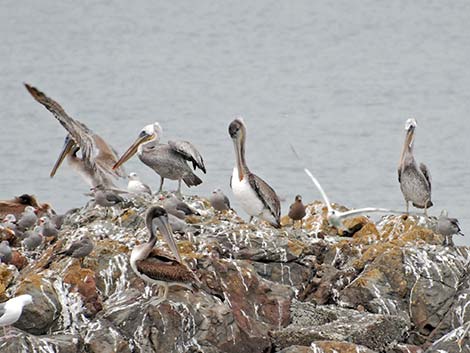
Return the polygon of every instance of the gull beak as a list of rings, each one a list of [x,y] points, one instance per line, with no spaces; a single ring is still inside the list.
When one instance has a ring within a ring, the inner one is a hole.
[[[58,169],[67,155],[71,152],[75,144],[74,140],[70,139],[68,139],[66,143],[65,143],[61,152],[53,168],[50,173],[50,178],[54,177]]]
[[[162,234],[163,238],[168,245],[173,254],[176,258],[178,262],[183,263],[183,261],[180,254],[175,241],[172,230],[170,226],[166,217],[159,217],[158,219],[160,227],[159,228],[161,234]]]
[[[156,137],[156,134],[150,134],[152,135],[147,135],[140,137],[139,136],[136,140],[121,157],[115,164],[112,169],[115,170],[118,168],[133,156],[137,151],[139,146],[144,143],[153,139]]]

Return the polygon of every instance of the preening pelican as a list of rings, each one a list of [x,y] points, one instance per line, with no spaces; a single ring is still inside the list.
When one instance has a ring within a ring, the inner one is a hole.
[[[30,85],[25,83],[25,87],[35,100],[42,104],[48,110],[49,110],[67,131],[68,135],[66,136],[63,148],[50,174],[52,178],[63,161],[66,156],[69,163],[83,178],[92,188],[101,184],[107,187],[115,187],[113,180],[120,177],[125,177],[125,173],[123,169],[112,169],[118,158],[115,150],[98,135],[90,130],[86,125],[70,117],[64,110],[59,103],[50,98],[36,88]],[[79,149],[81,152],[81,157],[77,156]]]
[[[424,208],[424,212],[427,217],[427,209],[433,205],[431,198],[431,177],[428,168],[422,163],[418,166],[413,155],[414,139],[414,135],[417,124],[415,119],[408,119],[405,125],[406,135],[402,151],[398,168],[398,178],[405,201],[406,205],[406,211],[408,214],[409,208],[409,202],[411,201],[416,208]]]
[[[198,284],[199,280],[191,270],[186,266],[181,257],[168,222],[168,214],[164,208],[158,206],[154,206],[148,210],[146,217],[146,224],[150,234],[150,237],[148,242],[135,246],[131,253],[130,260],[131,267],[135,274],[151,285],[156,284],[164,287],[164,294],[152,303],[155,305],[163,301],[167,298],[169,286],[179,285],[192,290],[192,284]],[[155,224],[165,240],[174,256],[174,257],[169,256],[168,254],[158,249],[154,249],[157,239],[155,231]]]
[[[228,129],[229,134],[233,141],[236,157],[236,162],[231,179],[230,185],[235,196],[242,206],[245,211],[250,216],[250,220],[255,217],[265,220],[275,227],[280,229],[280,218],[281,208],[279,199],[275,192],[266,182],[256,175],[251,172],[247,166],[245,159],[245,149],[246,127],[242,118],[237,118],[231,122]]]
[[[191,162],[194,169],[199,168],[206,174],[206,171],[203,159],[201,155],[191,143],[186,141],[168,141],[168,144],[163,144],[159,142],[162,134],[162,129],[159,123],[155,122],[144,127],[136,140],[121,157],[116,163],[113,168],[118,168],[129,159],[137,152],[140,160],[149,167],[153,169],[161,178],[159,193],[163,188],[164,179],[178,180],[178,193],[181,194],[181,180],[183,180],[188,187],[199,185],[202,181],[191,169],[187,162]]]

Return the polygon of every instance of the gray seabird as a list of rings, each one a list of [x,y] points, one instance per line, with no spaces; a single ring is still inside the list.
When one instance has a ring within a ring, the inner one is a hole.
[[[251,172],[247,166],[245,159],[245,150],[246,128],[242,118],[237,118],[231,122],[228,129],[229,134],[233,141],[236,155],[236,162],[231,179],[230,185],[235,196],[240,203],[247,214],[250,215],[250,222],[254,216],[264,220],[275,227],[280,229],[280,215],[281,209],[279,199],[275,192],[266,182],[256,175]]]
[[[28,294],[25,294],[12,298],[5,302],[0,304],[0,327],[3,327],[5,336],[7,336],[6,327],[11,325],[18,321],[22,313],[24,306],[32,303],[32,296]]]
[[[135,246],[131,253],[130,260],[130,265],[136,275],[151,285],[156,284],[164,287],[163,295],[153,302],[155,305],[167,299],[169,286],[179,285],[192,290],[191,285],[199,283],[199,281],[193,272],[186,266],[181,257],[168,222],[168,214],[164,208],[158,206],[154,206],[148,210],[146,217],[146,224],[150,234],[149,241],[139,245]],[[170,256],[165,252],[154,249],[157,239],[155,231],[155,224],[175,257]]]
[[[83,238],[77,241],[75,241],[71,244],[69,248],[58,253],[60,255],[64,255],[79,259],[81,260],[82,259],[87,256],[93,251],[94,245],[94,244],[88,236],[84,236]]]
[[[183,201],[179,199],[173,194],[169,193],[166,197],[162,197],[163,202],[163,206],[168,213],[173,215],[181,219],[185,219],[186,216],[193,215],[199,215],[199,213],[193,208]]]
[[[398,170],[398,178],[405,201],[406,205],[406,212],[409,212],[409,201],[417,208],[424,208],[424,212],[427,217],[427,209],[434,205],[431,200],[431,178],[430,173],[426,165],[422,163],[418,166],[413,156],[414,138],[415,131],[417,124],[415,119],[408,119],[405,125],[406,135],[401,154]]]
[[[438,221],[436,227],[436,231],[440,234],[446,237],[448,244],[453,244],[451,236],[457,234],[464,236],[464,234],[462,233],[458,219],[448,217],[448,212],[444,209],[439,216]]]
[[[127,187],[128,192],[136,194],[140,194],[143,193],[151,195],[152,193],[151,188],[146,184],[141,181],[137,173],[133,172],[131,172],[128,176],[129,181]]]
[[[112,207],[120,203],[124,202],[124,199],[115,192],[115,191],[107,189],[102,185],[100,184],[90,190],[93,192],[94,199],[96,204],[103,207]]]
[[[20,218],[17,223],[17,228],[22,231],[31,228],[36,224],[37,220],[36,210],[35,208],[31,206],[27,206],[24,210],[25,211],[21,214]]]
[[[42,234],[40,234],[40,227],[36,226],[33,230],[25,232],[26,237],[23,240],[23,244],[26,249],[31,251],[36,249],[36,248],[42,244],[43,238]]]
[[[188,187],[199,185],[202,181],[191,169],[187,162],[191,162],[194,169],[199,168],[206,174],[206,171],[203,159],[201,155],[191,143],[186,141],[170,141],[166,144],[160,143],[160,138],[162,134],[162,129],[158,122],[144,126],[136,140],[121,157],[113,168],[118,168],[129,159],[137,152],[140,160],[149,167],[153,169],[161,178],[159,193],[163,188],[164,179],[178,180],[178,193],[181,193],[181,180],[183,180]]]
[[[213,208],[218,211],[223,211],[230,210],[231,208],[229,198],[225,195],[221,189],[217,188],[217,189],[213,190],[209,200]]]
[[[113,148],[101,137],[92,131],[84,124],[70,117],[58,103],[34,87],[25,83],[25,87],[35,100],[45,106],[54,116],[68,132],[65,141],[63,149],[50,174],[52,178],[63,161],[66,156],[69,163],[83,178],[91,187],[102,184],[108,187],[115,187],[113,180],[120,177],[125,177],[125,173],[123,169],[112,169],[117,160],[117,154]],[[81,158],[76,154],[81,150]]]
[[[0,263],[4,263],[8,264],[11,261],[12,257],[12,251],[8,241],[5,240],[0,243]]]

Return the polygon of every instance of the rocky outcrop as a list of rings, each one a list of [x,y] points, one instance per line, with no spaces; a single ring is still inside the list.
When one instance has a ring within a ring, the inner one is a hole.
[[[154,297],[158,288],[150,288],[131,271],[128,260],[131,248],[148,237],[142,217],[150,204],[159,203],[158,198],[137,196],[129,199],[122,207],[109,211],[88,206],[70,213],[65,219],[57,243],[44,245],[34,254],[15,249],[22,266],[1,264],[0,269],[0,294],[4,300],[11,296],[26,293],[33,295],[34,305],[27,306],[9,337],[0,339],[0,351],[7,352],[40,351],[101,353],[114,352],[327,352],[440,352],[466,351],[469,343],[468,331],[470,314],[466,312],[470,292],[469,251],[466,247],[447,247],[443,238],[432,231],[432,221],[417,217],[388,216],[375,223],[365,217],[346,220],[347,230],[338,230],[329,226],[325,219],[326,210],[320,202],[309,204],[302,229],[294,229],[290,224],[278,231],[263,223],[245,224],[233,211],[215,212],[204,198],[190,197],[184,199],[201,214],[188,217],[186,234],[177,235],[179,251],[202,282],[201,289],[193,292],[185,288],[171,287],[167,302],[155,303]],[[95,250],[82,262],[56,254],[82,235],[88,235],[95,243]]]

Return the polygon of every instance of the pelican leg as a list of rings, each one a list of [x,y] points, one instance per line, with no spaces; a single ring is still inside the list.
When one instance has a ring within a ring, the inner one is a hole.
[[[168,285],[162,285],[163,289],[164,289],[163,293],[164,294],[160,296],[160,287],[158,290],[158,295],[156,299],[151,301],[150,304],[154,306],[156,306],[163,302],[167,299],[168,293]]]
[[[181,179],[178,179],[178,184],[177,195],[181,196],[181,183],[182,185]]]
[[[424,210],[424,214],[426,218],[429,218],[427,212],[428,199],[427,201],[426,199]]]
[[[159,189],[159,193],[161,193],[163,189],[164,178],[162,177],[161,176],[161,181]]]
[[[406,203],[406,213],[409,214],[409,201],[405,201]]]

